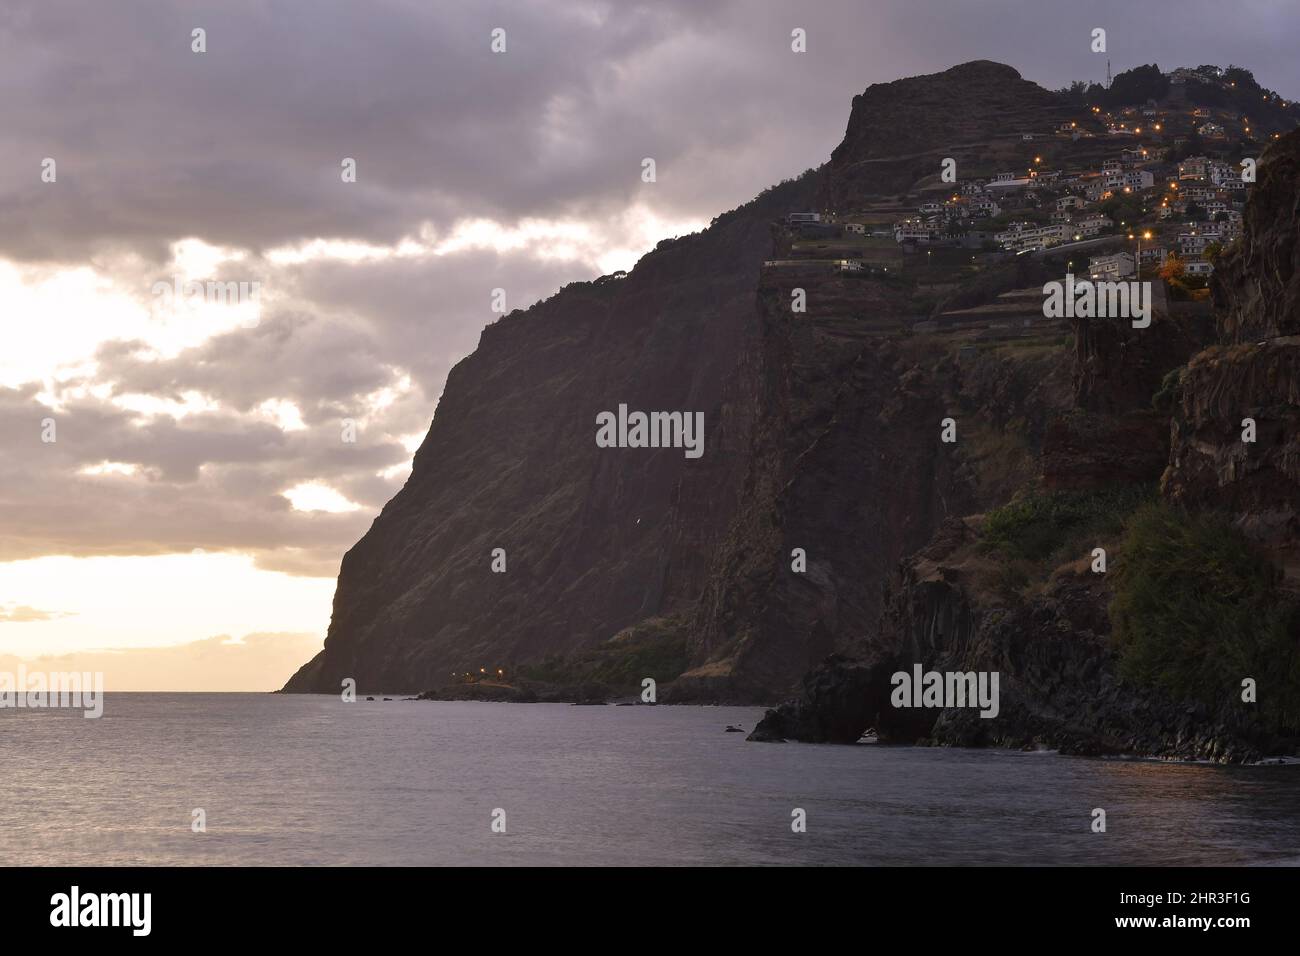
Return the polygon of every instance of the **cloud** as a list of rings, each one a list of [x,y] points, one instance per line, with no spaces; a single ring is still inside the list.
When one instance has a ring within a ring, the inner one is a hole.
[[[872,82],[933,71],[976,58],[1002,59],[1047,86],[1103,77],[1106,63],[1088,49],[1091,28],[1106,25],[1116,70],[1154,60],[1168,66],[1230,59],[1252,66],[1265,84],[1284,89],[1300,87],[1300,70],[1287,45],[1300,13],[1265,0],[1245,0],[1228,19],[1214,0],[1185,0],[1174,19],[1155,5],[992,0],[977,5],[915,0],[867,4],[842,0],[793,9],[784,3],[724,2],[392,2],[362,6],[298,0],[185,4],[146,0],[128,6],[45,0],[11,0],[0,15],[0,89],[5,89],[6,136],[0,146],[0,249],[15,258],[84,260],[91,251],[127,246],[159,262],[174,239],[199,234],[212,243],[261,250],[310,237],[345,237],[390,245],[430,224],[443,233],[464,217],[485,217],[511,223],[526,217],[607,221],[636,202],[649,201],[665,218],[708,218],[790,174],[823,161],[842,133],[852,96]],[[661,180],[650,189],[638,177],[645,156],[657,158]],[[58,160],[58,183],[41,183],[38,164],[46,156]],[[808,53],[790,52],[790,30],[797,25],[808,33]],[[190,32],[198,24],[207,30],[207,53],[191,53]],[[507,30],[507,52],[490,52],[490,30]],[[341,182],[340,161],[357,160],[358,182]]]
[[[1156,6],[1106,0],[1086,5],[1038,0],[829,2],[797,7],[771,0],[600,0],[523,4],[499,0],[346,4],[308,0],[90,4],[53,0],[8,0],[0,10],[0,223],[0,485],[0,562],[46,555],[150,555],[201,549],[248,552],[264,568],[325,577],[405,478],[413,444],[427,429],[450,368],[476,345],[494,288],[506,289],[508,308],[522,308],[569,282],[627,265],[664,234],[687,231],[781,179],[824,161],[843,133],[852,97],[867,85],[979,58],[1001,59],[1047,87],[1103,76],[1107,59],[1088,52],[1091,28],[1107,25],[1114,68],[1236,61],[1282,92],[1300,90],[1300,65],[1290,48],[1300,10],[1260,0],[1242,0],[1228,18],[1215,0],[1184,0],[1175,19]],[[156,316],[153,283],[180,275],[261,283],[260,321],[251,328],[218,305]],[[308,484],[360,506],[341,512],[296,509],[286,493]],[[792,28],[807,30],[808,54],[790,51]],[[207,53],[190,51],[193,27],[207,30]],[[658,182],[640,181],[642,158],[656,159]],[[507,53],[491,52],[490,31],[507,30]],[[358,182],[342,182],[340,161],[356,159]],[[57,160],[57,182],[40,181],[43,158]],[[57,423],[58,442],[40,441],[46,418]],[[357,423],[358,441],[341,441],[345,420]]]
[[[15,672],[21,662],[29,671],[103,673],[106,692],[151,691],[258,692],[278,689],[295,670],[322,647],[321,636],[302,633],[251,633],[238,640],[222,635],[182,644],[158,647],[90,650],[54,656],[26,657],[0,654],[0,671]]]
[[[49,612],[36,609],[28,606],[12,605],[0,605],[0,623],[10,622],[15,623],[25,623],[55,620],[73,615],[65,612]]]
[[[573,263],[535,260],[524,253],[468,249],[453,254],[349,263],[313,260],[274,270],[285,295],[253,328],[232,328],[166,355],[143,340],[106,340],[93,349],[84,361],[13,388],[0,387],[0,478],[7,493],[0,497],[0,561],[54,554],[155,554],[199,548],[252,552],[264,568],[333,577],[341,556],[405,480],[414,445],[427,429],[448,370],[476,344],[480,330],[491,318],[491,290],[501,284],[509,302],[528,303],[556,286]],[[295,510],[284,494],[303,484],[324,485],[361,508],[340,514]],[[344,441],[348,422],[355,426],[355,441]],[[55,441],[44,441],[52,421]]]

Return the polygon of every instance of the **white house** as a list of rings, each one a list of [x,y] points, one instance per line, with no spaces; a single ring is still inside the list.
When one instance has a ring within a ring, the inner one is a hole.
[[[894,237],[896,242],[901,243],[908,241],[925,242],[933,241],[937,234],[937,230],[934,226],[926,224],[917,220],[908,220],[896,224],[894,228]]]
[[[1001,176],[1010,176],[1013,174],[999,174],[999,178],[993,181],[988,182],[985,187],[987,191],[1018,189],[1027,188],[1034,182],[1029,178],[1011,178],[1005,179]]]
[[[1153,174],[1146,170],[1131,170],[1124,173],[1122,177],[1122,185],[1126,188],[1137,190],[1153,188],[1155,183]]]
[[[1195,232],[1191,233],[1179,233],[1178,240],[1181,252],[1186,256],[1201,255],[1209,244],[1219,241],[1219,237],[1215,235],[1209,235],[1203,232]]]
[[[1043,249],[1067,240],[1069,236],[1069,227],[1063,223],[1044,226],[1015,228],[994,235],[994,239],[1006,249],[1010,251],[1033,249]]]
[[[1074,232],[1084,236],[1095,236],[1102,230],[1113,225],[1113,220],[1099,212],[1076,219],[1074,225]]]
[[[1142,266],[1163,264],[1167,257],[1168,253],[1167,249],[1163,246],[1146,246],[1141,248],[1140,253],[1140,265]]]
[[[1089,257],[1089,273],[1091,278],[1114,280],[1134,275],[1134,260],[1132,255],[1126,252],[1121,252],[1111,255]]]

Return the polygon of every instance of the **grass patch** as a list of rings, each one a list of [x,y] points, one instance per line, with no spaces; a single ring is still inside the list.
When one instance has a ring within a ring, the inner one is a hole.
[[[1165,504],[1153,503],[1136,510],[1127,524],[1113,578],[1114,593],[1110,613],[1123,676],[1140,683],[1159,687],[1180,699],[1193,699],[1208,704],[1240,698],[1242,678],[1255,678],[1261,715],[1280,732],[1300,727],[1300,602],[1279,588],[1281,573],[1220,515],[1184,513]]]

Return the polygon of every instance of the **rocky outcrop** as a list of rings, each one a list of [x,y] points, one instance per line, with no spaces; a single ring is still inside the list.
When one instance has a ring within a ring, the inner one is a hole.
[[[1151,410],[1153,400],[1169,371],[1186,364],[1193,355],[1216,341],[1214,319],[1210,310],[1172,309],[1158,293],[1150,327],[1134,328],[1131,320],[1120,318],[1074,318],[1070,320],[1074,338],[1073,370],[1074,406],[1085,411],[1111,415],[1136,410]],[[1161,290],[1164,284],[1157,281],[1154,285]]]
[[[1056,490],[1087,490],[1111,485],[1156,482],[1162,473],[1169,456],[1169,408],[1161,399],[1169,378],[1194,355],[1215,340],[1214,315],[1207,309],[1171,305],[1164,294],[1162,282],[1154,282],[1153,313],[1149,327],[1137,328],[1126,318],[1071,318],[1074,345],[1071,366],[1073,397],[1071,407],[1051,420],[1041,460],[1045,487]]]
[[[891,675],[898,669],[898,664],[883,654],[868,661],[832,654],[804,677],[801,697],[769,710],[747,740],[781,743],[789,739],[822,743],[854,743],[868,731],[874,732],[882,742],[912,742],[925,725],[906,726],[900,718],[908,712],[894,710],[889,703]]]
[[[1102,488],[1111,485],[1143,484],[1157,480],[1162,473],[1168,459],[1169,414],[1151,410],[1131,410],[1119,415],[1106,415],[1073,409],[1053,418],[1047,432],[1041,464],[1044,487],[1050,490],[1079,491]]]
[[[1217,260],[1211,288],[1220,324],[1220,343],[1227,344],[1249,343],[1278,337],[1300,335],[1300,220],[1300,130],[1293,131],[1271,144],[1258,159],[1257,177],[1244,218],[1244,236]]]
[[[1300,133],[1299,129],[1274,142],[1260,158],[1257,181],[1245,214],[1244,237],[1219,259],[1211,286],[1217,314],[1219,343],[1194,357],[1180,381],[1171,432],[1171,454],[1161,483],[1164,495],[1183,505],[1226,509],[1248,534],[1280,555],[1288,575],[1300,582]]]
[[[1023,130],[1050,130],[1073,115],[1063,99],[1026,80],[1011,66],[982,60],[962,64],[941,73],[875,84],[854,99],[844,139],[833,152],[821,196],[823,205],[832,208],[848,207],[871,195],[900,192],[922,178],[938,175],[943,158],[955,158],[959,176],[969,175],[962,170],[985,165],[995,143],[1018,139]]]
[[[555,296],[486,328],[476,351],[453,368],[428,435],[416,455],[412,475],[361,540],[344,556],[325,649],[288,681],[289,691],[336,691],[344,678],[353,677],[361,690],[418,692],[447,683],[453,673],[502,667],[511,675],[521,664],[603,643],[631,624],[692,604],[700,595],[706,562],[736,508],[750,447],[745,401],[757,389],[745,357],[759,333],[756,294],[760,264],[772,248],[771,223],[789,209],[808,205],[812,177],[783,185],[718,220],[706,232],[659,244],[629,275],[570,285]],[[624,403],[631,409],[704,413],[704,456],[688,460],[681,448],[601,449],[595,444],[596,415]],[[505,551],[506,573],[492,571],[493,549]]]
[[[930,544],[902,562],[888,589],[878,631],[859,661],[831,659],[807,679],[802,697],[769,712],[750,739],[852,740],[874,728],[884,739],[949,745],[1055,749],[1074,754],[1122,754],[1237,763],[1295,751],[1299,741],[1277,720],[1268,721],[1230,685],[1197,702],[1172,698],[1160,688],[1123,681],[1112,641],[1108,577],[1091,571],[1087,558],[1066,563],[1024,588],[1007,588],[981,538],[980,517],[945,522]],[[1276,594],[1279,602],[1293,601],[1300,582],[1300,333],[1300,283],[1296,269],[1300,235],[1300,130],[1279,140],[1261,159],[1259,184],[1248,205],[1245,237],[1221,261],[1214,280],[1217,335],[1193,311],[1161,310],[1149,330],[1133,329],[1128,322],[1075,322],[1072,407],[1050,420],[1041,453],[1044,484],[1050,490],[1084,490],[1147,482],[1164,466],[1160,488],[1165,499],[1187,508],[1225,510],[1288,576]],[[936,707],[901,718],[880,689],[891,666],[905,672],[918,664],[926,670],[1000,674],[1000,709],[991,719],[968,707]],[[1243,440],[1244,418],[1254,422],[1254,441]]]
[[[1173,446],[1161,488],[1167,497],[1186,506],[1228,509],[1253,537],[1276,548],[1300,543],[1300,336],[1286,336],[1248,345],[1222,346],[1205,350],[1190,363],[1180,385],[1180,397],[1172,428]],[[1254,422],[1254,441],[1246,441],[1249,420]]]
[[[1041,593],[1026,601],[1007,601],[986,586],[992,570],[978,552],[978,535],[962,521],[949,522],[928,548],[903,562],[890,587],[877,644],[868,660],[828,659],[805,679],[802,696],[768,712],[748,739],[851,743],[873,731],[880,742],[1054,750],[1073,755],[1143,755],[1170,759],[1249,762],[1295,746],[1295,740],[1275,737],[1250,708],[1228,697],[1213,706],[1172,700],[1117,678],[1104,579],[1081,568],[1055,574]],[[892,673],[911,673],[917,664],[925,671],[999,674],[999,703],[997,715],[984,718],[976,708],[895,708],[890,701]]]

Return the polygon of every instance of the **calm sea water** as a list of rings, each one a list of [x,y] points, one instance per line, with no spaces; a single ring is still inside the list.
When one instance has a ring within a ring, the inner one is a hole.
[[[1053,755],[941,749],[750,743],[723,730],[728,723],[751,729],[763,711],[755,708],[629,707],[382,701],[347,704],[327,696],[114,694],[97,721],[71,711],[0,710],[0,860],[31,864],[492,864],[1272,864],[1300,862],[1300,766],[1238,768],[1090,760]],[[1107,809],[1108,832],[1094,835],[1089,826],[1094,806]],[[791,832],[791,809],[807,811],[807,833]],[[206,810],[207,833],[191,833],[192,809]],[[495,808],[506,810],[506,834],[489,829]]]

